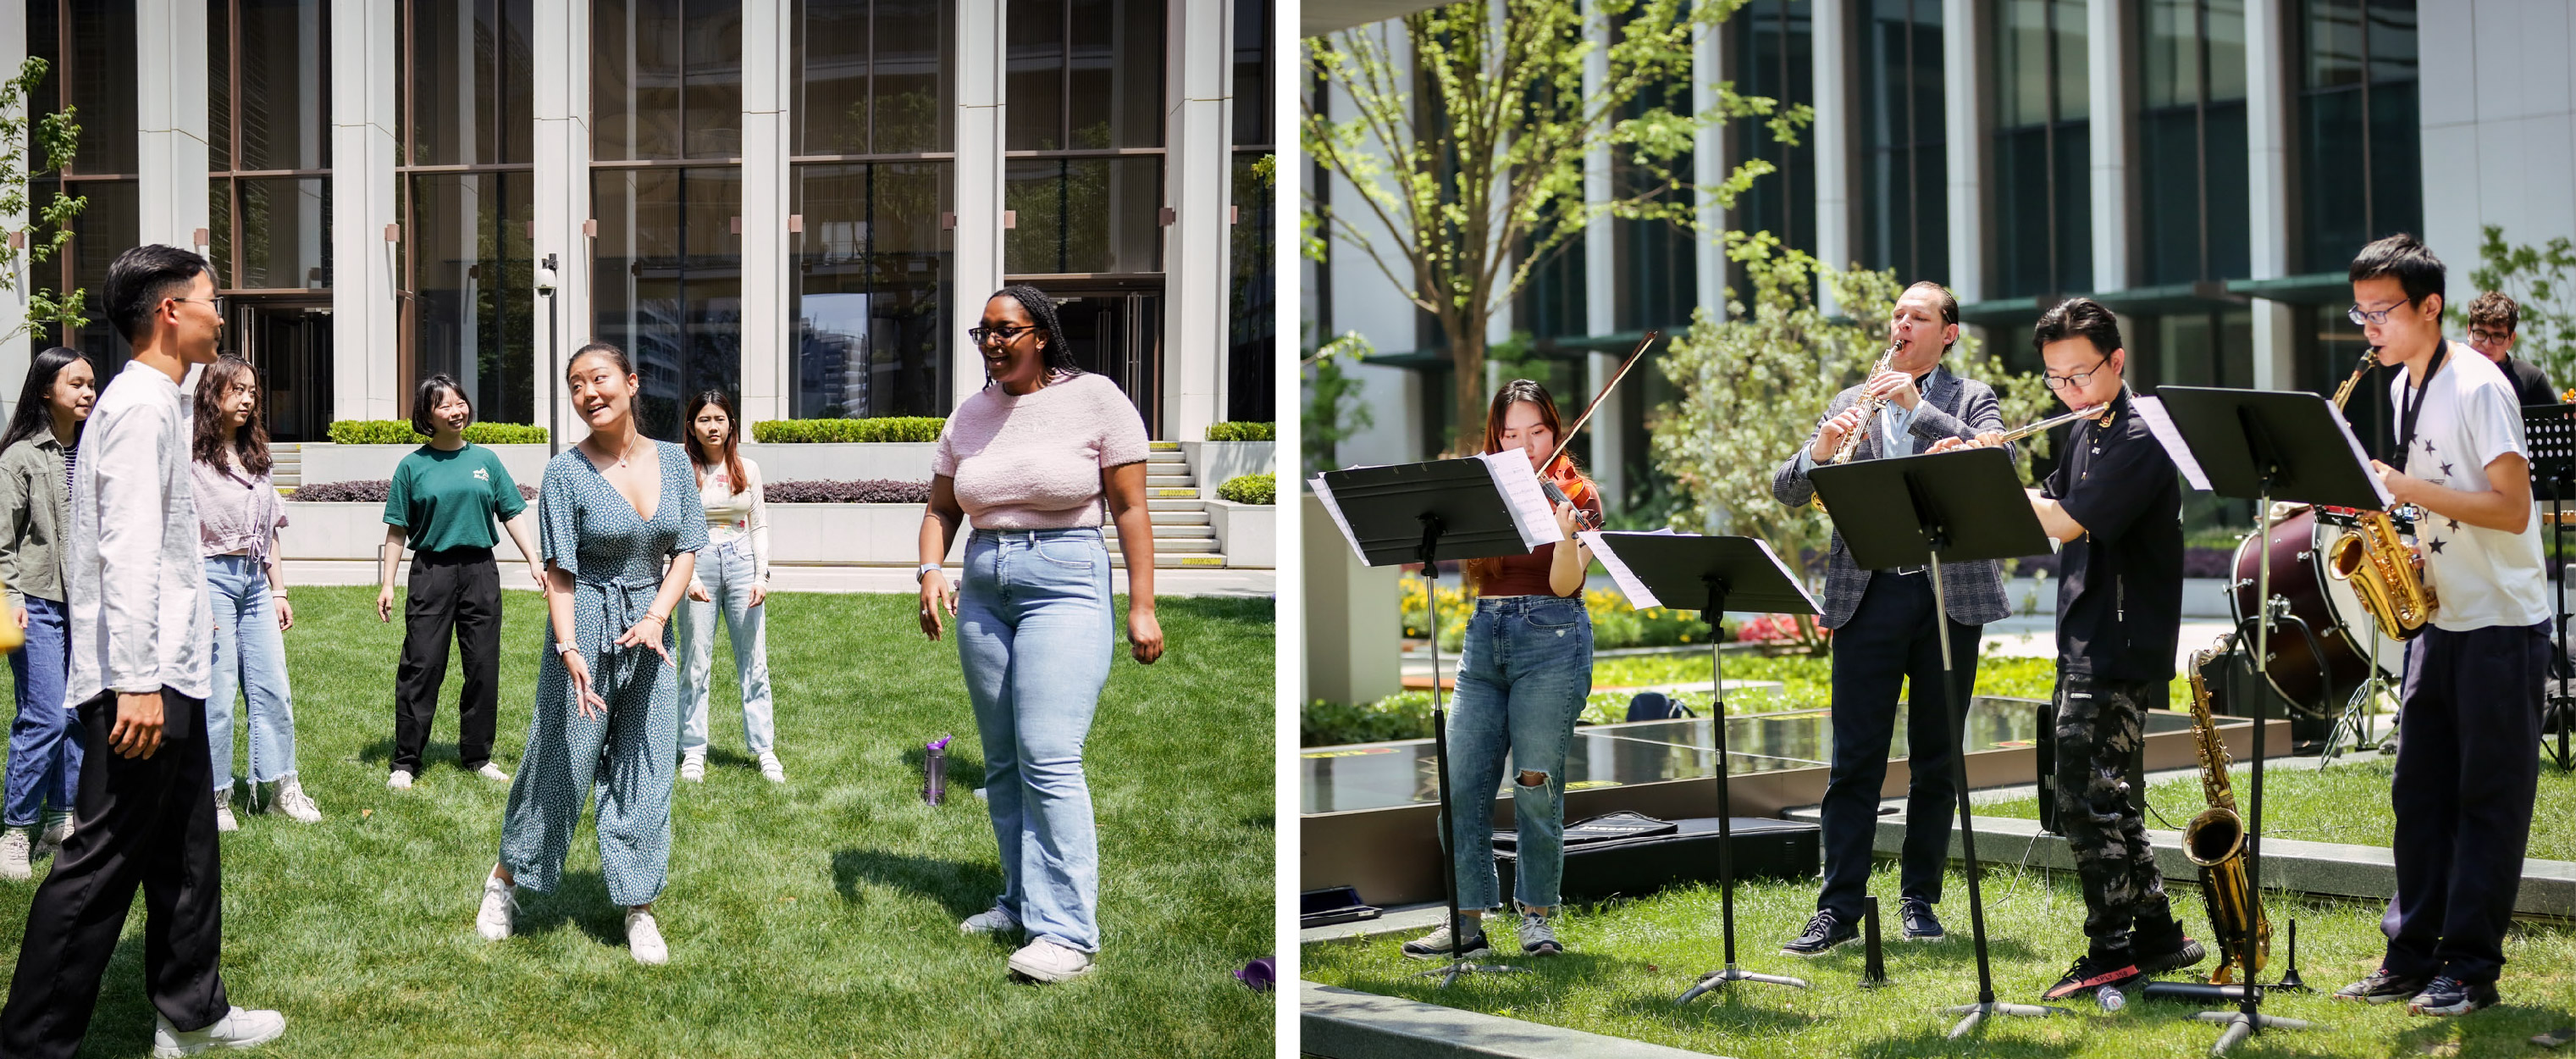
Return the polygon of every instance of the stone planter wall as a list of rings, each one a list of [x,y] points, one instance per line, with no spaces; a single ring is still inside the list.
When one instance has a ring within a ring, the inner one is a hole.
[[[928,482],[936,443],[851,443],[773,444],[744,443],[741,453],[759,464],[765,481],[878,479]],[[403,457],[416,450],[417,445],[351,445],[312,443],[301,446],[301,482],[311,484],[356,480],[387,480]],[[539,485],[551,453],[548,444],[491,445],[514,480],[532,486]]]
[[[1240,475],[1273,472],[1275,442],[1182,442],[1181,447],[1191,464],[1201,498],[1214,501],[1218,487],[1227,480]]]
[[[1212,499],[1204,502],[1228,567],[1270,569],[1276,567],[1278,510],[1275,505],[1250,505]]]

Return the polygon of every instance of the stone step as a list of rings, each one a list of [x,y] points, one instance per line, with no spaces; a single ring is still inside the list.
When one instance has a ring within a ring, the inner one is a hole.
[[[1179,442],[1173,441],[1149,441],[1149,451],[1178,453],[1182,451]]]
[[[1175,448],[1168,450],[1153,450],[1149,451],[1148,463],[1153,464],[1180,464],[1187,465],[1186,454]]]
[[[1193,487],[1155,487],[1149,486],[1147,490],[1148,501],[1165,500],[1185,500],[1196,501],[1200,498],[1197,489]]]
[[[1204,512],[1204,503],[1197,498],[1195,490],[1190,490],[1188,498],[1156,498],[1149,495],[1147,508],[1150,513],[1179,512]]]
[[[1150,522],[1157,526],[1181,526],[1206,525],[1211,522],[1210,516],[1203,510],[1192,511],[1172,510],[1149,510]]]
[[[1216,552],[1219,545],[1210,529],[1209,535],[1202,537],[1173,537],[1155,534],[1154,543],[1158,554],[1165,552]],[[1115,535],[1109,535],[1105,543],[1114,551],[1118,548]]]
[[[1146,481],[1147,489],[1184,488],[1195,488],[1194,476],[1186,474],[1170,474],[1166,475],[1148,474]]]
[[[1211,525],[1198,525],[1168,524],[1157,522],[1152,525],[1152,535],[1158,542],[1166,540],[1203,538],[1213,539],[1215,531]],[[1107,540],[1114,543],[1118,536],[1113,529],[1103,534]]]

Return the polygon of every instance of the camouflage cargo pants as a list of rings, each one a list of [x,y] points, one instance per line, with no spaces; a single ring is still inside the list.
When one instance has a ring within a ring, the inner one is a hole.
[[[2140,811],[2130,801],[2126,776],[2129,761],[2142,740],[2144,702],[2154,690],[2150,682],[2067,676],[2063,681],[2056,721],[2057,819],[2076,863],[2088,911],[2084,931],[2096,949],[2126,948],[2136,924],[2171,922],[2171,912],[2153,850],[2145,835]]]

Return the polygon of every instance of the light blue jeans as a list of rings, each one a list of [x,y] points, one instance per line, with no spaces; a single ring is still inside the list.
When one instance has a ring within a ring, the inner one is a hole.
[[[236,692],[248,703],[247,739],[251,782],[266,783],[296,774],[294,722],[282,637],[262,563],[251,555],[222,555],[204,559],[214,626],[209,695],[206,704],[207,735],[215,790],[227,794],[233,786],[232,758]]]
[[[44,809],[69,812],[76,802],[85,735],[74,704],[64,703],[68,663],[68,604],[31,595],[24,597],[28,618],[23,648],[9,655],[16,709],[10,732],[5,788],[5,824],[13,828],[40,824]]]
[[[959,653],[985,756],[986,791],[1005,883],[998,902],[1017,917],[1032,940],[1043,936],[1083,952],[1098,952],[1098,860],[1093,808],[1081,754],[1110,667],[1113,626],[1110,558],[1099,529],[974,532],[967,547],[957,620]]]
[[[695,577],[713,598],[710,602],[685,601],[677,631],[682,668],[682,724],[679,746],[682,752],[703,751],[708,744],[708,705],[714,637],[720,612],[729,632],[739,680],[746,742],[752,755],[771,752],[774,742],[773,708],[765,652],[765,607],[748,605],[758,575],[748,536],[699,552]]]
[[[1512,766],[1517,852],[1514,899],[1528,909],[1553,909],[1558,903],[1563,870],[1564,765],[1574,725],[1592,688],[1593,629],[1581,598],[1519,596],[1479,600],[1464,635],[1447,734],[1447,771],[1453,803],[1452,837],[1460,909],[1492,910],[1501,908],[1499,878],[1492,851],[1492,800],[1503,781],[1506,753]],[[1544,774],[1540,783],[1519,783],[1522,773]]]

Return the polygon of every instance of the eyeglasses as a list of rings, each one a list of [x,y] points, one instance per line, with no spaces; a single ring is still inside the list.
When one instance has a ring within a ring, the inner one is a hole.
[[[979,346],[988,343],[1008,344],[1024,333],[1037,332],[1038,328],[1031,326],[1006,326],[989,328],[979,327],[969,329],[966,333],[970,340]]]
[[[2400,301],[2378,310],[2365,310],[2357,303],[2350,307],[2347,314],[2349,320],[2356,325],[2383,324],[2387,322],[2391,313],[2402,307],[2412,304],[2408,301]]]
[[[2507,331],[2499,332],[2476,328],[2471,328],[2466,335],[2472,344],[2484,346],[2500,344],[2512,338],[2514,332]]]
[[[228,307],[227,300],[220,295],[205,299],[201,299],[185,297],[174,297],[167,300],[178,302],[202,302],[210,305],[219,317],[225,316]]]
[[[2086,385],[2092,375],[2098,373],[2109,358],[2103,357],[2094,368],[2062,375],[2051,374],[2043,372],[2043,381],[2050,390],[2062,390],[2072,387],[2079,388]]]

